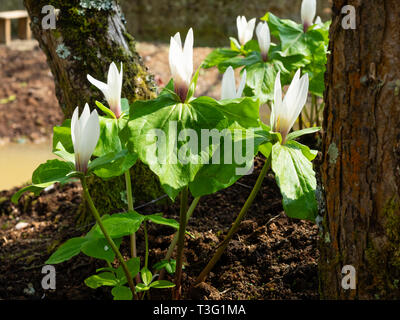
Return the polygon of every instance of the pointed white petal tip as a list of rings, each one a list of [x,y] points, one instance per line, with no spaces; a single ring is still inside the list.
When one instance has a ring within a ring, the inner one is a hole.
[[[246,70],[243,71],[238,89],[236,91],[236,82],[235,77],[234,70],[230,65],[225,72],[222,79],[221,94],[221,100],[229,99],[233,99],[240,98],[242,95],[245,86],[246,80]]]
[[[97,111],[95,110],[90,113],[89,105],[86,102],[83,112],[79,118],[79,108],[77,107],[74,111],[71,121],[71,133],[75,156],[75,165],[77,171],[85,172],[87,171],[88,163],[91,157],[98,142],[100,134],[100,130],[99,119]]]
[[[253,38],[254,29],[255,29],[256,18],[251,19],[247,23],[245,16],[239,16],[238,15],[237,20],[238,37],[240,45],[244,45]]]
[[[301,70],[298,69],[287,91],[283,100],[282,99],[282,90],[280,80],[280,71],[278,74],[275,82],[274,97],[274,102],[272,106],[271,119],[271,127],[273,131],[280,132],[284,144],[287,136],[306,103],[308,95],[309,78],[307,73],[300,78]]]
[[[301,10],[301,15],[302,23],[305,27],[305,29],[312,25],[315,17],[316,15],[316,6],[317,8],[316,0],[304,0],[302,1]]]
[[[169,62],[171,74],[174,81],[175,91],[180,94],[181,99],[185,99],[189,87],[192,79],[193,71],[193,51],[194,39],[193,30],[194,29],[190,28],[187,33],[183,47],[182,48],[182,44],[179,31],[174,37],[171,37],[169,52]]]
[[[123,76],[123,66],[121,62],[121,69],[119,72],[116,63],[112,62],[109,67],[107,78],[107,84],[100,81],[94,78],[88,74],[87,77],[88,81],[95,86],[100,90],[101,90],[110,108],[118,119],[122,112],[120,103],[122,90]]]

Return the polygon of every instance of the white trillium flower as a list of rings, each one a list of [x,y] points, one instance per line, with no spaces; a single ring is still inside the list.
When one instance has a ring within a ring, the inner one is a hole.
[[[245,86],[246,80],[246,70],[244,70],[241,79],[238,89],[236,91],[236,85],[235,76],[233,68],[230,65],[225,72],[222,79],[221,100],[228,99],[233,99],[240,98],[242,95]]]
[[[303,75],[300,79],[300,68],[296,73],[289,87],[283,100],[282,99],[282,91],[280,79],[280,71],[276,78],[274,92],[274,102],[272,105],[270,123],[272,131],[281,133],[282,139],[282,143],[284,143],[289,132],[302,110],[307,100],[308,95],[309,79],[308,74]]]
[[[169,63],[171,72],[175,87],[175,91],[181,98],[182,102],[186,101],[186,96],[192,79],[193,69],[193,44],[194,42],[193,31],[191,27],[187,34],[183,48],[180,33],[176,33],[174,37],[171,37],[170,43],[169,54]]]
[[[100,90],[101,90],[110,108],[118,119],[122,115],[121,105],[121,96],[123,77],[123,67],[121,62],[121,71],[119,72],[115,63],[111,62],[109,69],[108,74],[107,84],[95,79],[91,75],[87,74],[87,80],[95,86]]]
[[[74,111],[71,121],[71,135],[74,149],[75,157],[75,166],[77,171],[83,172],[87,172],[88,163],[94,151],[99,139],[100,134],[100,130],[99,119],[97,111],[95,110],[90,113],[90,109],[87,103],[79,119],[79,110],[78,106]]]
[[[254,28],[255,28],[256,18],[251,19],[247,23],[245,16],[238,16],[237,18],[237,22],[238,36],[240,45],[244,45],[253,38]]]
[[[301,10],[301,15],[302,23],[304,27],[304,31],[305,33],[312,24],[313,26],[313,22],[316,14],[316,9],[317,3],[316,5],[316,0],[304,0],[302,1]]]
[[[267,61],[268,55],[269,50],[271,43],[270,31],[267,23],[265,22],[260,22],[257,26],[256,30],[256,34],[258,39],[258,43],[260,48],[262,57],[264,61]]]

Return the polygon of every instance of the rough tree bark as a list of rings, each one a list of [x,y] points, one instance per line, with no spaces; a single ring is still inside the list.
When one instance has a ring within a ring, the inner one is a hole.
[[[122,13],[117,0],[23,0],[31,19],[31,28],[34,35],[47,57],[47,61],[55,80],[57,97],[66,118],[70,118],[76,106],[83,108],[86,102],[93,108],[95,100],[103,101],[104,99],[100,91],[88,82],[86,76],[90,75],[105,82],[109,65],[113,60],[119,66],[122,61],[124,73],[123,95],[131,102],[137,99],[146,99],[154,96],[156,88],[152,77],[148,72],[136,50],[134,39],[126,30]],[[111,209],[126,207],[121,200],[120,192],[123,188],[123,178],[99,184],[99,180],[93,179],[90,183],[95,200],[102,212],[107,212]],[[160,191],[156,177],[142,164],[137,164],[133,170],[133,187],[136,198],[145,200],[156,197]],[[42,7],[50,5],[57,9],[56,29],[42,29],[42,21],[49,12],[42,13]]]
[[[333,18],[330,34],[330,49],[331,53],[328,63],[326,78],[327,89],[325,95],[326,107],[324,116],[323,157],[320,171],[325,198],[323,230],[320,245],[321,254],[320,267],[320,289],[322,298],[345,299],[400,299],[400,194],[400,142],[400,8],[397,0],[333,0]],[[356,270],[356,290],[344,290],[341,285],[342,279],[341,269],[345,265],[353,265]],[[342,28],[343,15],[340,10],[347,4],[356,7],[356,30],[346,30]]]

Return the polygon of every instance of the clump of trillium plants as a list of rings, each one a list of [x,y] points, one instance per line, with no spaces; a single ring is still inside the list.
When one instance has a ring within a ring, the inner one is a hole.
[[[103,92],[106,104],[96,101],[96,106],[104,115],[100,116],[86,104],[81,114],[77,106],[71,119],[54,128],[53,151],[60,159],[50,160],[38,167],[32,175],[32,184],[18,191],[11,199],[16,203],[24,192],[32,192],[36,194],[55,183],[64,184],[71,180],[80,179],[85,199],[97,223],[86,234],[66,241],[46,260],[47,265],[61,263],[81,253],[104,261],[104,267],[85,280],[85,284],[92,288],[108,285],[115,300],[144,299],[149,291],[161,288],[172,288],[174,299],[180,299],[186,227],[202,196],[213,194],[230,186],[251,171],[255,155],[261,153],[265,158],[265,163],[249,196],[224,240],[198,277],[196,283],[203,282],[223,253],[254,200],[268,171],[272,169],[281,192],[285,213],[292,218],[315,220],[318,214],[315,196],[316,182],[312,164],[317,152],[295,141],[300,136],[318,131],[318,126],[292,132],[293,126],[305,106],[310,91],[312,95],[321,96],[323,92],[323,76],[326,58],[329,21],[324,24],[318,19],[314,24],[315,0],[304,0],[302,6],[302,24],[287,20],[282,20],[268,12],[256,28],[256,19],[237,18],[238,40],[231,38],[231,49],[215,49],[200,66],[207,69],[216,65],[223,74],[220,101],[205,96],[195,97],[199,70],[193,71],[193,29],[189,30],[183,44],[179,32],[170,41],[169,61],[172,79],[155,99],[131,103],[122,97],[123,67],[111,62],[106,83],[88,76],[88,81]],[[134,210],[130,170],[139,158],[157,175],[164,190],[172,201],[179,199],[180,207],[179,221],[165,218],[159,213],[144,215]],[[106,179],[125,175],[127,207],[124,212],[100,216],[89,190],[87,179],[91,174]],[[164,259],[149,267],[148,262],[149,248],[147,230],[147,223],[163,224],[177,230]],[[145,236],[145,257],[137,257],[135,234],[141,227]],[[262,123],[259,113],[261,104],[268,104],[271,109],[270,123]],[[130,237],[130,258],[125,260],[119,249],[124,237]],[[241,76],[237,87],[234,71],[241,67]],[[173,281],[165,280],[165,272],[174,277]],[[277,45],[271,42],[271,35],[280,41]],[[282,88],[289,85],[284,97]],[[257,41],[252,40],[255,27]],[[189,204],[189,194],[194,197]]]

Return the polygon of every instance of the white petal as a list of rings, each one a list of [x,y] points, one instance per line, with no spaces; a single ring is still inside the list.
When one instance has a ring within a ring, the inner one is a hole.
[[[237,22],[238,37],[240,44],[242,44],[244,31],[244,27],[243,25],[242,18],[246,19],[244,18],[246,17],[244,17],[239,16],[238,15],[236,23]]]
[[[233,68],[230,65],[225,72],[222,79],[221,98],[221,100],[228,99],[232,99],[236,98],[236,90],[235,77]]]
[[[236,95],[237,98],[241,98],[242,96],[243,91],[246,83],[247,74],[246,70],[244,70],[241,78],[241,81],[238,88]]]
[[[257,27],[256,29],[256,33],[261,51],[261,53],[267,55],[270,47],[271,40],[270,35],[270,31],[267,23],[265,22],[260,22]]]
[[[100,133],[99,119],[96,109],[90,115],[87,121],[85,126],[82,131],[82,141],[81,164],[81,168],[86,168],[91,156],[94,151],[99,139]]]
[[[92,75],[87,74],[87,78],[89,82],[95,86],[104,93],[106,91],[108,91],[108,86],[107,84],[96,79],[91,76]]]
[[[299,85],[297,99],[293,113],[289,123],[289,127],[288,130],[290,130],[294,124],[296,120],[300,114],[305,105],[307,101],[308,96],[309,80],[308,74],[306,74],[299,80]]]
[[[74,148],[74,152],[77,152],[78,148],[79,140],[79,107],[76,107],[73,113],[73,115],[71,119],[71,136]]]
[[[282,90],[280,78],[280,72],[278,72],[275,82],[274,91],[274,102],[272,105],[271,110],[271,114],[270,125],[272,129],[276,127],[276,122],[278,114],[282,107]]]
[[[190,28],[187,34],[185,41],[183,52],[184,60],[185,76],[186,84],[189,86],[193,72],[193,49],[194,41],[193,30],[194,29]]]
[[[90,109],[88,104],[86,103],[83,111],[81,115],[79,120],[81,131],[82,131],[84,127],[85,127],[88,120],[90,116]]]
[[[121,113],[121,106],[120,106],[122,83],[122,69],[120,74],[114,62],[110,65],[110,67],[108,75],[108,81],[109,95],[107,101],[110,106],[111,109],[118,117]]]
[[[244,44],[251,40],[253,37],[254,30],[255,28],[256,18],[252,18],[247,24],[245,29]]]
[[[301,13],[302,23],[305,24],[312,25],[313,23],[314,18],[316,14],[316,0],[303,0],[301,8]]]

